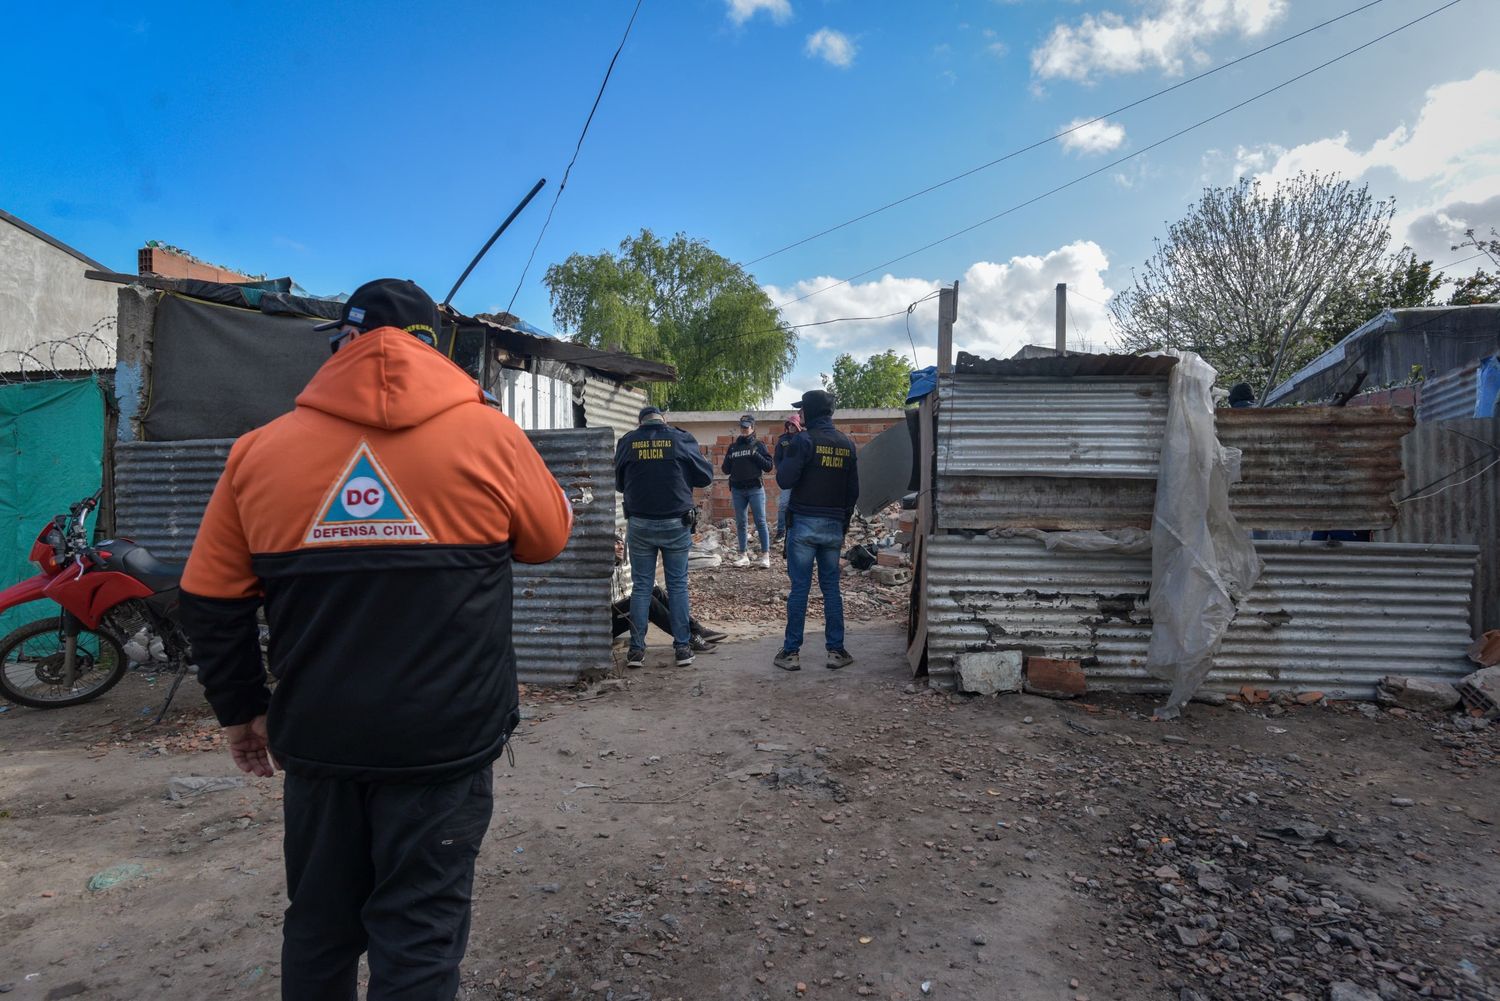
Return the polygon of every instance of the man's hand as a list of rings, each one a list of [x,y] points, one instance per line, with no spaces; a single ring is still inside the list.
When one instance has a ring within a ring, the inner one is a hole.
[[[269,752],[266,715],[259,715],[247,723],[225,726],[223,730],[233,760],[241,771],[260,777],[271,777],[274,773],[276,765]]]

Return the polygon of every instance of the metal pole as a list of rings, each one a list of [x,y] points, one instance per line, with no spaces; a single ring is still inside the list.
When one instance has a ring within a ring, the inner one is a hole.
[[[1056,336],[1056,351],[1059,356],[1067,354],[1066,339],[1066,316],[1067,282],[1061,282],[1056,284],[1056,312],[1055,316]]]
[[[937,366],[939,374],[950,374],[953,370],[953,328],[958,312],[958,292],[959,284],[956,280],[951,288],[941,288],[939,298],[938,358]]]
[[[460,276],[441,304],[448,306],[461,285],[499,237],[525,208],[546,183],[545,178],[541,178],[503,221],[495,232],[483,246]]]

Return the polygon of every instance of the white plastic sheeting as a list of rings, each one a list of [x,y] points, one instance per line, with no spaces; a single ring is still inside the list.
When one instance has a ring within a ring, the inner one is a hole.
[[[1247,533],[1229,510],[1229,485],[1239,479],[1240,451],[1223,447],[1218,441],[1211,390],[1218,373],[1195,353],[1183,352],[1169,378],[1169,398],[1151,532],[1152,580],[1150,603],[1153,625],[1146,666],[1149,673],[1173,684],[1167,704],[1157,712],[1165,718],[1174,718],[1207,676],[1232,619],[1264,568]]]

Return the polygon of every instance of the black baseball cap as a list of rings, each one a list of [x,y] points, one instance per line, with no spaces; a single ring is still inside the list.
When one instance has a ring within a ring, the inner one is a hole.
[[[753,415],[747,413],[739,419],[739,426],[743,428],[749,428],[754,427],[756,422]]]
[[[805,393],[800,400],[793,402],[792,407],[803,410],[806,415],[814,416],[833,413],[835,406],[835,397],[830,393],[824,390],[813,390]]]
[[[658,417],[663,417],[663,411],[659,408],[653,405],[649,405],[640,409],[638,416],[638,423],[643,423],[653,416]]]
[[[369,282],[356,289],[343,305],[340,318],[317,325],[314,329],[321,331],[337,329],[347,325],[367,331],[382,327],[392,327],[404,330],[431,346],[436,346],[439,321],[437,306],[430,296],[412,280],[385,278]]]

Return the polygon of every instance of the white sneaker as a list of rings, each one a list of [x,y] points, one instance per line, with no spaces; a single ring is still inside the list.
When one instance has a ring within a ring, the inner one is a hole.
[[[736,559],[729,564],[735,567],[746,567],[750,565],[750,560],[747,552],[741,552]]]
[[[761,568],[770,569],[771,565],[771,560],[769,552],[762,554],[758,564]]]

